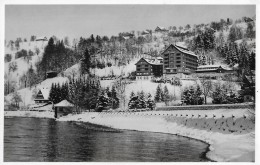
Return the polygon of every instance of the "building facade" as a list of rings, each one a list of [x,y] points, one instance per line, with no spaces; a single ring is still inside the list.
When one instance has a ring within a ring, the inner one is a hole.
[[[186,48],[172,44],[166,48],[162,53],[163,59],[163,76],[167,78],[172,78],[176,77],[181,78],[187,78],[191,76],[189,75],[193,73],[196,71],[198,64],[198,59],[197,55],[190,51]]]
[[[148,59],[142,58],[135,64],[136,66],[136,80],[151,80],[153,76],[154,77],[158,77],[162,76],[163,72],[163,65],[162,60],[158,59]]]
[[[49,90],[45,89],[40,89],[37,94],[34,100],[35,102],[35,104],[44,103],[49,103],[49,98],[48,100],[49,94]]]

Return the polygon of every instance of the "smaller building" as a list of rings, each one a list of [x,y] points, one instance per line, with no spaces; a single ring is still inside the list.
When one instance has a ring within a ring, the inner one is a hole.
[[[142,58],[135,64],[136,66],[136,80],[150,80],[154,77],[161,77],[163,74],[163,66],[162,59],[159,57],[155,58],[148,59],[146,58]]]
[[[48,100],[49,96],[49,91],[46,87],[46,89],[44,88],[42,89],[40,89],[37,94],[34,100],[35,102],[35,104],[42,104],[40,103],[44,104],[48,104],[49,102],[49,98]]]
[[[57,77],[58,73],[55,71],[48,71],[46,74],[46,78],[52,78]]]
[[[158,26],[155,28],[155,32],[158,32],[156,33],[161,32],[167,32],[168,30],[167,29],[163,27]]]
[[[48,41],[48,38],[46,37],[38,37],[37,36],[36,41]]]
[[[68,100],[64,100],[54,105],[55,113],[55,118],[59,118],[59,117],[68,115],[69,114],[73,113],[73,111],[74,105],[67,101]]]
[[[202,66],[198,66],[196,72],[197,73],[231,73],[234,71],[231,69],[227,69],[220,65],[200,65]]]

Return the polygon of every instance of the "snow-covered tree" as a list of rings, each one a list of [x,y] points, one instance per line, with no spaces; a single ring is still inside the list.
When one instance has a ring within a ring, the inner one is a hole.
[[[97,104],[97,111],[100,112],[105,109],[108,108],[109,104],[109,99],[106,94],[105,91],[102,91],[101,94],[98,99]]]
[[[169,92],[166,84],[164,87],[164,93],[163,91],[164,95],[164,99],[163,99],[166,105],[168,105],[169,100],[170,102],[170,97]]]
[[[151,109],[152,111],[155,105],[155,103],[153,99],[152,101],[152,96],[149,92],[147,96],[147,101],[146,102],[147,108]]]
[[[140,93],[138,98],[139,98],[137,106],[137,108],[142,108],[140,109],[145,108],[146,108],[146,104],[144,91],[142,90]]]
[[[156,89],[156,93],[154,98],[155,102],[161,102],[162,100],[162,95],[163,91],[162,93],[162,88],[160,84],[159,84]]]

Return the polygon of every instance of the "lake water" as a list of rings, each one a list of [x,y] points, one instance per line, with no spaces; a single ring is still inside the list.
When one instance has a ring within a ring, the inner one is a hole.
[[[141,162],[156,162],[160,161],[167,162],[189,162],[208,161],[204,156],[208,145],[202,142],[179,136],[158,133],[154,133],[122,130],[123,131],[116,131],[108,128],[96,126],[91,124],[71,122],[57,122],[53,119],[23,118],[13,117],[15,118],[4,118],[4,161],[7,162],[11,161],[28,162],[39,162],[44,161],[51,162],[55,161],[68,162],[89,161],[98,162],[130,162],[134,161]]]

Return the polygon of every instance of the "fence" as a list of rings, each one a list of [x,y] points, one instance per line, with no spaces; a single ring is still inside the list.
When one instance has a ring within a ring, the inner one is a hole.
[[[172,106],[160,107],[156,107],[155,111],[166,111],[183,110],[207,110],[224,109],[244,109],[246,108],[251,109],[254,104],[253,103],[250,103],[246,104],[221,104],[215,105],[217,104],[211,105],[200,105],[184,106]]]

